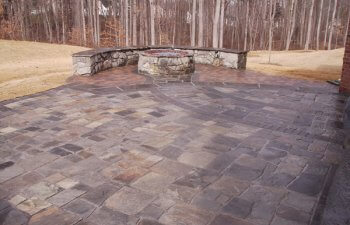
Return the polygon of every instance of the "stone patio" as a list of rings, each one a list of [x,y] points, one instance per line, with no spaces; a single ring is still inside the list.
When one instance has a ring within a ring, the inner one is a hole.
[[[198,65],[192,83],[154,83],[148,78],[137,74],[137,66],[129,66],[107,71],[91,77],[73,77],[67,85],[45,92],[0,103],[0,224],[13,225],[29,224],[36,225],[124,225],[129,224],[156,225],[307,225],[320,219],[329,187],[335,170],[343,155],[342,144],[344,137],[341,120],[346,97],[337,94],[337,88],[325,83],[277,77],[210,66]]]

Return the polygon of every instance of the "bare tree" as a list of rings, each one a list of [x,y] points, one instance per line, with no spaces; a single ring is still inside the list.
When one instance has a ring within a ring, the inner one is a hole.
[[[173,26],[172,42],[173,47],[175,45],[176,33],[176,26],[177,28],[176,23],[174,23]],[[175,17],[174,15],[176,21],[177,11],[177,4],[175,4],[175,8],[174,11]]]
[[[269,63],[271,63],[271,54],[273,42],[273,35],[274,21],[276,10],[276,0],[270,0],[269,17],[269,48],[268,46],[269,54]]]
[[[305,25],[306,9],[306,5],[308,0],[301,0],[302,7],[301,18],[300,27],[300,31],[299,42],[300,46],[302,46],[304,39],[304,33]]]
[[[149,29],[148,30],[149,25],[148,14],[147,15],[148,10],[146,9],[148,9],[147,5],[147,1],[144,1],[144,28],[145,40],[144,44],[147,45],[148,45],[149,41],[149,31],[148,33]]]
[[[94,0],[95,6],[95,11],[94,13],[95,17],[96,29],[95,34],[96,38],[96,42],[97,46],[100,46],[100,10],[99,5],[100,1],[98,0]]]
[[[251,1],[247,0],[246,3],[246,10],[245,25],[244,40],[244,49],[246,52],[247,48],[247,43],[248,33],[249,17],[249,10],[250,6],[249,2]]]
[[[48,14],[49,11],[48,6],[49,8],[48,4],[45,4],[44,2],[44,10],[43,8],[44,12],[45,18],[46,21],[49,34],[49,42],[52,43],[53,41],[53,34],[51,26],[51,22]]]
[[[155,45],[155,11],[154,0],[149,0],[150,2],[150,9],[151,25],[151,45]]]
[[[331,50],[331,46],[332,42],[333,34],[335,23],[335,19],[337,7],[337,4],[338,0],[334,0],[334,8],[331,22],[331,26],[330,31],[328,43],[328,50]]]
[[[203,47],[223,47],[237,49],[261,50],[302,49],[322,49],[322,40],[325,49],[329,43],[331,49],[340,46],[345,40],[350,13],[349,0],[261,0],[257,1],[249,0],[125,0],[0,0],[0,38],[7,39],[63,43],[93,47],[106,47],[115,46],[161,44],[186,45],[197,45]]]
[[[196,34],[196,11],[197,1],[195,0],[193,0],[192,7],[192,17],[191,34],[191,46],[195,46]]]
[[[318,21],[317,30],[316,45],[316,50],[319,50],[320,40],[321,25],[322,21],[323,10],[324,0],[321,0],[319,8],[319,12]]]
[[[218,48],[218,39],[219,33],[218,28],[220,16],[220,12],[221,0],[216,0],[216,4],[214,17],[213,26],[213,45],[212,43],[213,48]]]
[[[292,0],[291,5],[292,7],[290,11],[291,11],[291,17],[290,22],[288,28],[287,34],[286,47],[285,51],[286,50],[288,51],[290,47],[290,43],[291,43],[295,28],[296,19],[296,15],[297,5],[298,1],[294,0]]]
[[[204,33],[203,24],[203,8],[204,0],[198,0],[199,2],[199,20],[198,37],[198,45],[199,47],[203,47],[203,35],[204,37],[203,31]]]
[[[329,0],[328,1],[328,10],[326,18],[326,25],[324,35],[324,43],[323,45],[325,49],[327,45],[327,38],[329,27],[329,20],[331,9],[331,2],[333,1]]]
[[[224,36],[224,24],[225,8],[225,0],[221,0],[221,4],[220,17],[220,28],[219,32],[220,30],[219,36],[220,34],[219,43],[219,47],[222,48],[223,48]]]
[[[129,0],[125,0],[124,5],[125,3],[124,7],[125,6],[124,12],[125,20],[125,45],[128,46],[129,46]]]
[[[137,7],[136,0],[132,0],[132,6],[133,14],[132,12],[133,17],[132,15],[133,21],[133,46],[136,46],[137,44]]]
[[[313,16],[313,12],[315,0],[312,0],[311,3],[311,5],[309,14],[308,27],[306,41],[304,50],[309,50],[310,40],[311,36],[312,20]]]

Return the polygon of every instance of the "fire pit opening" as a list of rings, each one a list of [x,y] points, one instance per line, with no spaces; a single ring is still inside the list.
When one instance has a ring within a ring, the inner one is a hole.
[[[148,75],[157,80],[172,81],[180,81],[187,82],[191,81],[191,76],[195,70],[195,66],[194,59],[192,54],[186,51],[167,49],[159,49],[155,50],[147,50],[140,54],[138,65],[138,73]]]

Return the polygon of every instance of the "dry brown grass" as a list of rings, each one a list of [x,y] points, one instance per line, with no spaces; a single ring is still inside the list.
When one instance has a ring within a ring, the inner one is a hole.
[[[72,75],[72,64],[71,55],[76,52],[86,50],[86,48],[64,45],[31,42],[15,41],[0,40],[0,101],[43,91],[57,87],[65,83],[65,80]]]
[[[254,51],[249,53],[248,60],[247,69],[272,75],[276,75],[308,79],[319,80],[323,81],[339,79],[341,74],[344,52],[344,48],[339,49],[328,51],[273,51],[270,64],[268,63],[269,55],[267,51]]]
[[[15,41],[0,40],[0,101],[43,91],[60,86],[65,83],[66,79],[72,74],[72,68],[71,55],[76,52],[86,50],[86,48],[73,46],[31,42]],[[247,69],[268,74],[319,80],[338,79],[341,72],[344,49],[338,49],[330,51],[306,51],[272,52],[272,57],[271,64],[268,64],[268,52],[264,51],[255,51],[249,53]]]

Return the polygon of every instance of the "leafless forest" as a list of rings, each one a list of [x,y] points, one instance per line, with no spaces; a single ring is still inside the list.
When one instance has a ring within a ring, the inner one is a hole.
[[[350,0],[345,0],[0,0],[0,39],[25,40],[69,44],[93,47],[149,45],[189,45],[202,47],[219,47],[244,50],[332,49],[342,47],[343,48],[350,18]]]

